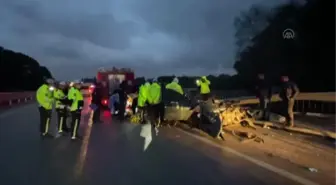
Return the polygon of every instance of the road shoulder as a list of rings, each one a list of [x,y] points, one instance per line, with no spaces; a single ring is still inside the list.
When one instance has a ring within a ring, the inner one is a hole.
[[[178,128],[189,133],[199,136],[208,140],[221,146],[229,147],[240,152],[252,157],[283,169],[289,172],[303,177],[321,184],[335,184],[335,151],[333,147],[325,145],[326,141],[321,141],[322,143],[306,141],[308,139],[303,139],[296,134],[290,134],[283,131],[279,132],[270,129],[258,128],[255,132],[252,129],[244,128],[246,131],[255,133],[263,139],[264,143],[250,142],[242,143],[234,137],[229,134],[226,134],[225,141],[216,140],[208,136],[203,132],[196,129],[190,129],[188,126],[181,124]],[[313,168],[319,170],[316,172],[311,172],[308,168]],[[310,139],[318,140],[322,138],[314,137]],[[243,129],[239,128],[240,132]]]

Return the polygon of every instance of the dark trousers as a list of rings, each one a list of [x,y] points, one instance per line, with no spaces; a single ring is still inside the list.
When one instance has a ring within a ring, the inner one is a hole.
[[[290,126],[294,126],[294,113],[293,109],[294,109],[295,100],[294,99],[290,99],[288,100],[284,100],[282,101],[283,109],[283,114],[286,118],[287,124]]]
[[[161,125],[164,121],[165,115],[165,107],[163,102],[161,102],[160,104],[159,102],[158,109],[159,109],[158,111],[159,113],[158,112],[159,116],[160,123]]]
[[[146,111],[147,109],[147,115],[146,120],[150,122],[154,128],[155,127],[158,126],[159,121],[160,117],[160,104],[156,104],[154,105],[148,105]]]
[[[66,123],[67,115],[67,109],[65,108],[58,108],[56,109],[57,115],[57,122],[58,132],[64,132],[62,131],[68,132],[69,130],[67,126],[67,121]]]
[[[93,115],[93,123],[98,122],[100,122],[100,109],[98,106],[96,110],[94,110]]]
[[[78,132],[80,124],[81,118],[81,113],[84,102],[83,101],[79,101],[78,104],[78,109],[74,111],[71,111],[71,119],[72,117],[71,126],[71,137],[74,138],[78,137]]]
[[[48,110],[42,107],[39,107],[40,121],[40,132],[42,135],[46,135],[48,132],[50,124],[51,118],[52,110]]]
[[[145,110],[146,112],[146,107],[137,107],[138,109],[138,113],[136,114],[139,114],[140,118],[140,123],[143,123],[141,124],[145,123],[145,112],[146,114]]]
[[[210,93],[205,93],[207,94],[201,94],[201,98],[203,101],[207,101],[210,97]]]
[[[120,103],[118,105],[118,117],[120,121],[123,121],[125,116],[126,102],[124,101],[120,101]]]
[[[271,100],[265,97],[259,97],[259,105],[260,109],[262,112],[262,120],[266,120],[265,121],[269,120],[270,112],[269,107],[270,101]]]

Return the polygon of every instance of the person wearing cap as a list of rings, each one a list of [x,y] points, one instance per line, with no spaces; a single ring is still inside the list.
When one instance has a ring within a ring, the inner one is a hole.
[[[206,76],[202,76],[200,79],[196,80],[196,85],[200,87],[200,94],[203,101],[205,101],[209,99],[210,93],[210,87],[209,87],[211,83],[207,78]]]
[[[179,81],[177,77],[175,77],[172,82],[166,85],[166,89],[169,89],[177,92],[182,95],[184,94],[183,90],[180,84],[179,85]]]
[[[297,85],[292,81],[290,81],[288,76],[286,75],[284,75],[282,76],[281,77],[282,84],[281,89],[279,95],[282,101],[284,115],[286,118],[287,123],[289,127],[293,127],[294,125],[294,115],[293,108],[294,110],[295,99],[298,95],[299,93],[299,89]]]
[[[161,106],[161,87],[158,83],[157,79],[153,79],[153,81],[148,90],[147,103],[148,101],[148,110],[147,108],[148,114],[148,119],[155,129],[156,134],[158,134],[159,130],[158,131],[159,124],[158,122],[160,118]]]
[[[54,87],[54,80],[52,79],[47,79],[38,89],[36,93],[36,99],[38,103],[39,107],[40,121],[40,132],[42,137],[48,136],[52,136],[48,133],[49,130],[52,112],[52,110],[54,99],[53,92],[55,88]]]
[[[63,130],[65,132],[68,132],[67,123],[66,125],[67,111],[67,107],[66,102],[67,98],[64,91],[66,87],[66,83],[64,82],[60,82],[58,85],[58,86],[54,93],[54,97],[56,101],[55,106],[56,111],[58,120],[57,119],[58,134],[63,134]]]
[[[71,124],[71,139],[74,140],[80,138],[79,134],[78,136],[78,131],[81,119],[81,112],[83,108],[84,104],[84,99],[83,95],[80,90],[81,86],[81,84],[79,81],[75,81],[74,84],[73,88],[70,92],[69,90],[68,98],[71,102],[72,101],[70,109],[72,119]]]

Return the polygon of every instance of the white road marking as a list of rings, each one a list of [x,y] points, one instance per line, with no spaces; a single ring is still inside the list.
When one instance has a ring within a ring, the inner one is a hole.
[[[200,136],[195,135],[187,132],[181,129],[177,129],[180,131],[192,137],[208,144],[217,148],[219,148],[226,152],[232,153],[233,154],[244,159],[253,163],[261,167],[277,174],[284,177],[292,180],[298,183],[305,185],[318,185],[318,183],[316,183],[307,179],[296,175],[289,172],[285,170],[272,165],[259,160],[239,152],[233,149],[226,146],[222,146],[211,141],[207,139]]]
[[[144,150],[145,152],[151,143],[152,139],[152,137],[151,124],[144,124],[146,125],[141,125],[141,129],[140,134],[141,137],[145,138],[144,143],[143,151]]]

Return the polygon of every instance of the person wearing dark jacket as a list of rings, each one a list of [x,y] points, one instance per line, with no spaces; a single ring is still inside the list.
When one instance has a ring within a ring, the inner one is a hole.
[[[100,117],[100,105],[102,98],[102,93],[101,91],[102,87],[100,83],[96,82],[95,85],[95,87],[92,93],[92,98],[91,103],[94,104],[95,104],[95,108],[97,109],[94,110],[93,117],[93,123],[99,123],[101,122]]]
[[[269,120],[270,111],[269,110],[269,106],[272,96],[272,89],[270,85],[266,79],[265,81],[265,77],[264,74],[260,73],[261,74],[258,74],[257,80],[255,88],[256,92],[256,95],[259,100],[259,105],[262,112],[262,119],[266,121],[267,120]]]
[[[295,102],[295,98],[297,97],[299,93],[299,89],[297,85],[293,82],[289,80],[288,76],[285,75],[281,77],[282,85],[279,95],[282,100],[284,115],[286,118],[286,119],[288,126],[293,127],[294,125],[294,114],[293,110]]]
[[[127,99],[127,95],[125,91],[127,91],[127,87],[125,83],[126,82],[124,82],[120,84],[120,88],[119,88],[114,92],[118,93],[119,97],[119,103],[117,108],[118,110],[118,117],[121,122],[124,120],[125,116],[125,112]]]

